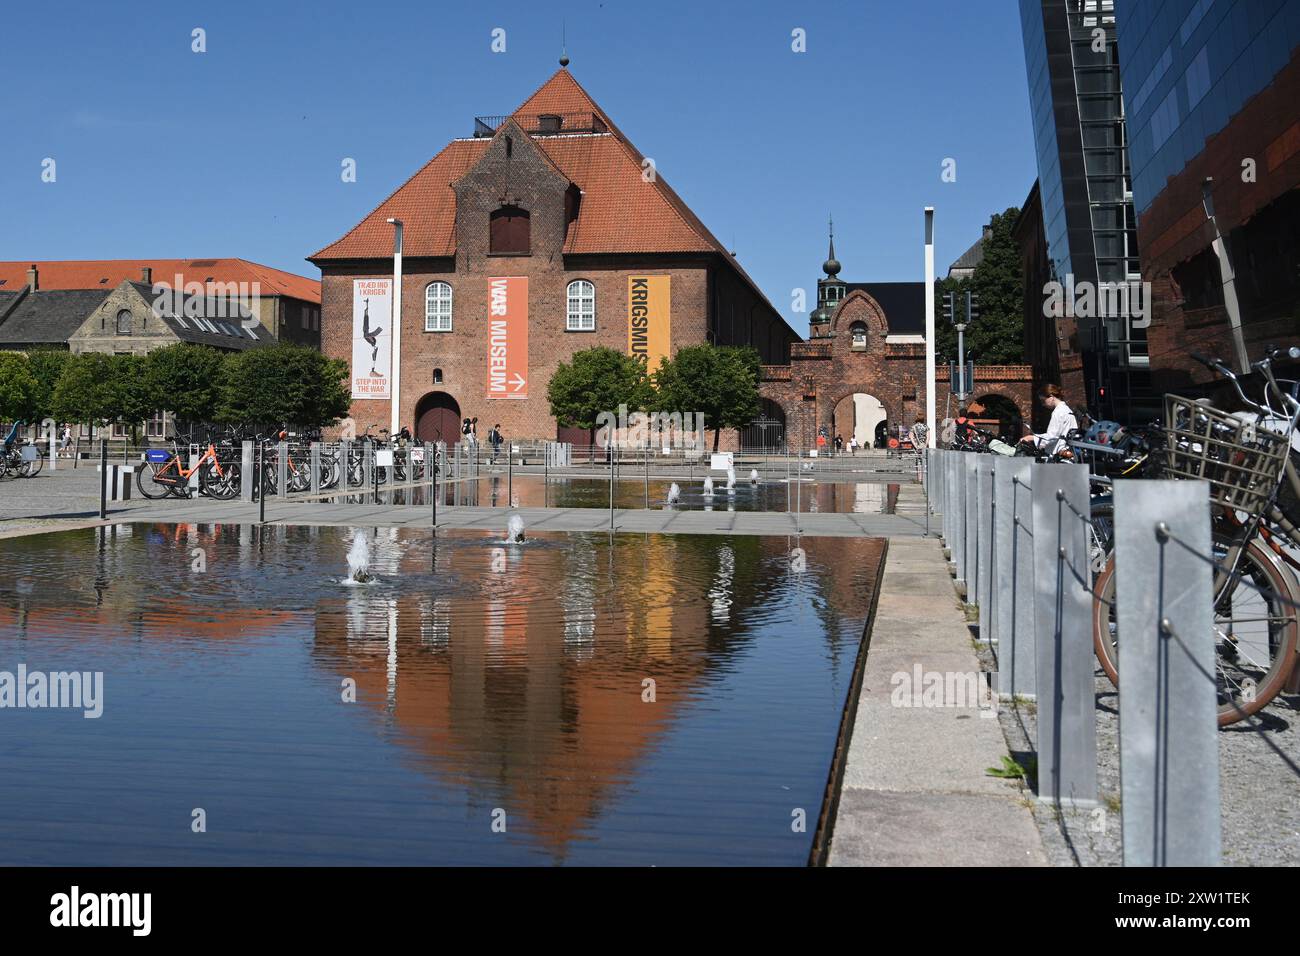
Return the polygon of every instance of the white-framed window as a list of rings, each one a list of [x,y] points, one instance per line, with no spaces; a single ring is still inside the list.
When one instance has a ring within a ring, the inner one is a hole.
[[[595,331],[595,295],[594,284],[585,280],[575,280],[567,285],[567,306],[566,331]]]
[[[426,301],[425,332],[452,331],[453,293],[451,285],[445,282],[435,281],[426,286]]]
[[[146,433],[148,438],[153,439],[160,439],[166,437],[166,413],[161,411],[155,411],[146,422]]]

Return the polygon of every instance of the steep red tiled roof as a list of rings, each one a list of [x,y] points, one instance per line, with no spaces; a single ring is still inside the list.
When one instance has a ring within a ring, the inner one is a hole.
[[[404,220],[403,253],[408,256],[449,256],[455,253],[455,197],[450,184],[470,169],[485,150],[490,139],[453,141],[397,189],[363,220],[340,239],[314,254],[309,259],[337,259],[390,257],[393,249],[393,227],[385,221],[390,217]]]
[[[724,255],[744,274],[722,245],[659,175],[649,184],[641,177],[644,158],[565,69],[560,69],[511,115],[516,118],[541,114],[594,114],[610,129],[609,133],[535,137],[534,141],[568,179],[584,191],[578,221],[570,228],[565,253],[717,252]],[[390,257],[392,250],[392,228],[385,220],[392,216],[405,222],[404,253],[414,256],[447,256],[455,254],[455,198],[451,184],[471,168],[485,150],[489,139],[454,141],[342,238],[309,257],[313,260]]]
[[[319,281],[238,258],[206,259],[63,260],[59,261],[24,260],[0,263],[0,291],[14,291],[26,286],[28,269],[34,264],[38,272],[38,288],[45,291],[87,289],[111,290],[124,280],[141,281],[143,267],[151,267],[153,281],[175,283],[175,275],[181,275],[184,282],[259,283],[262,296],[282,295],[314,303],[320,303],[320,285]]]
[[[599,115],[608,125],[612,125],[609,119],[567,69],[560,69],[514,111],[514,115],[562,114],[590,112]]]

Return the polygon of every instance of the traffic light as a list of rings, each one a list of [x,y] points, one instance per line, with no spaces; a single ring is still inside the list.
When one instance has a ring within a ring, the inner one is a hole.
[[[979,313],[978,308],[978,296],[968,291],[966,294],[966,300],[967,322],[968,324],[978,317]]]
[[[955,308],[954,293],[950,291],[945,294],[945,307],[946,317],[949,323],[955,323]]]

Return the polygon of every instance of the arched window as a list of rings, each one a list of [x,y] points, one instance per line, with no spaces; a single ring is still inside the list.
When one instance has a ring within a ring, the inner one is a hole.
[[[567,285],[567,308],[566,331],[595,331],[595,299],[594,284],[585,280],[575,280]]]
[[[505,205],[492,212],[490,218],[490,237],[489,253],[526,255],[530,254],[530,215],[528,211],[517,206]]]
[[[122,309],[117,313],[116,322],[116,330],[117,334],[129,334],[131,331],[131,325],[132,313],[126,309]]]
[[[435,281],[426,286],[426,301],[425,332],[448,331],[452,331],[453,295],[452,287],[447,282]]]
[[[855,322],[850,326],[851,344],[851,349],[857,351],[865,351],[867,347],[868,332],[867,327],[863,322]]]

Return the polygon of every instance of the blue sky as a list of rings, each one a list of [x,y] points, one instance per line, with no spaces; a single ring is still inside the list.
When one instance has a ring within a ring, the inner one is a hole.
[[[3,150],[0,155],[0,260],[238,256],[315,277],[304,257],[341,235],[452,138],[471,134],[474,115],[509,113],[557,67],[563,20],[574,75],[742,263],[799,332],[806,333],[806,316],[791,312],[791,288],[814,289],[826,251],[826,215],[835,215],[837,252],[850,282],[921,279],[922,207],[935,205],[938,273],[976,239],[989,214],[1022,202],[1036,174],[1017,4],[955,0],[827,2],[544,2],[521,3],[369,2],[56,2],[12,5],[6,16]],[[357,183],[342,183],[339,164],[345,156],[357,159]],[[191,30],[206,30],[207,53],[191,52]],[[57,160],[57,182],[41,182],[42,160]],[[491,31],[506,29],[506,53],[491,52]],[[806,30],[807,53],[791,52],[793,29]],[[941,163],[955,158],[957,182],[941,182]]]

